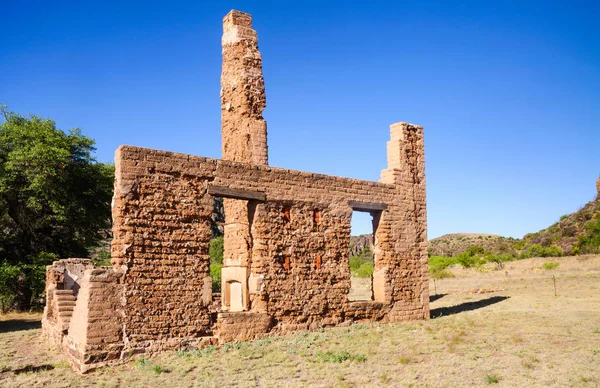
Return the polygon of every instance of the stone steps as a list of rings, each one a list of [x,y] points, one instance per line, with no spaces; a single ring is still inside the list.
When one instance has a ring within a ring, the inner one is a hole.
[[[73,290],[55,290],[55,299],[58,313],[58,317],[62,325],[62,330],[64,331],[68,330],[73,311],[76,304],[76,299]]]

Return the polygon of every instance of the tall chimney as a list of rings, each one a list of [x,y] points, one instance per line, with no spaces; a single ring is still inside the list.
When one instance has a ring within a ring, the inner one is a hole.
[[[266,105],[266,98],[262,68],[262,58],[258,48],[258,40],[256,32],[252,28],[252,15],[233,10],[223,18],[221,91],[222,115],[222,158],[227,160],[264,165],[268,164],[267,133],[266,121],[262,118],[262,113]]]

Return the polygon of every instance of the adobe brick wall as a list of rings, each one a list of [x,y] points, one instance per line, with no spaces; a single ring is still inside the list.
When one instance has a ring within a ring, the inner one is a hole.
[[[210,220],[213,209],[213,200],[205,195],[206,186],[203,174],[193,176],[186,172],[187,156],[166,158],[160,153],[148,152],[144,149],[121,147],[115,159],[116,175],[115,193],[113,205],[113,226],[112,263],[123,272],[125,333],[129,348],[168,347],[177,345],[168,341],[172,338],[193,338],[211,334],[211,318],[209,308],[212,299],[211,280],[209,276],[209,262]],[[123,149],[129,150],[123,155]]]
[[[125,335],[130,346],[160,348],[171,339],[212,335],[219,330],[209,315],[210,291],[208,246],[210,238],[209,220],[214,198],[207,193],[209,185],[264,192],[267,200],[254,203],[253,215],[246,225],[250,252],[243,267],[247,268],[249,295],[247,310],[254,313],[267,314],[274,320],[274,332],[311,328],[357,320],[388,320],[421,319],[429,317],[422,128],[404,123],[392,126],[405,140],[398,142],[400,165],[391,164],[382,174],[388,178],[388,183],[371,182],[193,156],[127,146],[120,147],[116,155],[116,186],[113,214],[114,219],[113,264],[123,270],[126,301],[124,308]],[[387,209],[382,212],[376,234],[375,268],[383,283],[379,301],[355,303],[347,300],[350,283],[348,252],[352,209],[348,201],[388,204]],[[289,222],[283,217],[284,207],[289,209]],[[319,224],[314,223],[314,211],[319,211]],[[321,257],[321,268],[316,268],[317,256]],[[239,200],[247,210],[247,202]]]

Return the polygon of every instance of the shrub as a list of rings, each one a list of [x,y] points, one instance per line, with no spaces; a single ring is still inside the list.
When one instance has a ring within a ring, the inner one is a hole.
[[[222,264],[223,262],[224,240],[223,236],[222,236],[211,239],[210,242],[209,249],[209,253],[211,264]]]
[[[469,256],[473,256],[482,255],[485,253],[485,249],[483,247],[475,245],[468,248],[464,253],[468,255]]]
[[[523,251],[518,257],[522,259],[534,257],[558,257],[563,256],[564,252],[558,247],[554,245],[548,247],[544,247],[538,244],[532,244]]]
[[[368,278],[372,276],[374,271],[374,268],[373,263],[367,262],[363,262],[355,273],[355,275],[361,278]]]
[[[579,236],[577,241],[573,248],[573,253],[596,253],[600,252],[600,217],[595,220],[590,221],[585,224],[585,232]]]
[[[485,257],[486,262],[491,262],[496,263],[497,269],[501,269],[504,267],[503,262],[513,261],[517,259],[513,255],[507,254],[496,254],[488,253]]]
[[[353,274],[354,273],[360,268],[362,261],[361,257],[359,256],[351,256],[349,259],[349,264],[350,270]]]
[[[220,292],[221,290],[221,273],[222,265],[218,263],[212,263],[214,264],[210,264],[210,275],[212,279],[212,291],[215,292]]]
[[[514,244],[514,248],[518,250],[523,249],[526,243],[526,241],[524,240],[520,240]]]
[[[545,255],[542,257],[558,257],[563,256],[564,252],[558,247],[554,245],[545,248],[543,254]]]
[[[469,250],[467,250],[457,256],[457,260],[459,264],[460,264],[465,268],[469,268],[481,265],[485,262],[481,257],[477,255],[473,255],[469,254]]]
[[[543,268],[546,270],[550,270],[554,269],[558,267],[560,263],[556,262],[547,262],[543,264]]]
[[[487,384],[497,384],[502,379],[496,374],[487,374],[484,379]]]
[[[444,269],[433,269],[432,271],[431,267],[429,271],[431,278],[441,280],[439,279],[450,278],[454,278],[455,276],[453,273],[448,270]]]
[[[5,262],[0,265],[0,308],[2,313],[5,313],[12,308],[17,295],[16,293],[18,280],[21,272],[18,266],[8,264]]]
[[[449,267],[458,263],[457,259],[455,257],[437,256],[433,256],[429,258],[429,265],[430,271],[444,270],[445,269]]]
[[[564,214],[566,215],[562,215],[560,218],[560,221],[562,221],[570,216],[568,214]]]
[[[362,251],[360,255],[352,256],[349,259],[349,265],[351,274],[356,277],[367,278],[372,276],[374,269],[373,253],[367,248]]]

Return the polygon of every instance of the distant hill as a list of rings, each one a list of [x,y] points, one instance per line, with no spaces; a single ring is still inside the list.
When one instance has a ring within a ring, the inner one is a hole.
[[[517,253],[515,246],[520,240],[491,234],[461,233],[455,233],[451,234],[447,234],[429,241],[429,249],[430,255],[443,256],[455,256],[460,253],[473,246],[482,246],[486,251],[498,254],[506,253],[511,254]],[[356,236],[351,236],[350,245],[350,256],[360,255],[364,251],[373,251],[373,242],[371,234]]]
[[[492,234],[464,233],[453,233],[444,235],[440,237],[429,240],[429,251],[431,256],[455,256],[473,246],[482,246],[486,251],[498,254],[506,253],[511,254],[516,253],[515,243],[519,241],[518,239],[504,237]]]
[[[349,250],[350,256],[355,256],[359,255],[366,250],[373,251],[373,239],[372,234],[365,234],[357,236],[350,236],[350,245]]]
[[[600,177],[596,183],[597,193],[596,199],[589,202],[574,213],[561,216],[559,221],[547,228],[535,233],[529,233],[521,239],[508,238],[491,234],[457,233],[445,235],[429,240],[429,251],[431,256],[455,256],[473,246],[482,246],[486,251],[496,254],[508,254],[522,258],[527,257],[553,255],[561,254],[568,255],[573,255],[589,253],[600,253]]]

